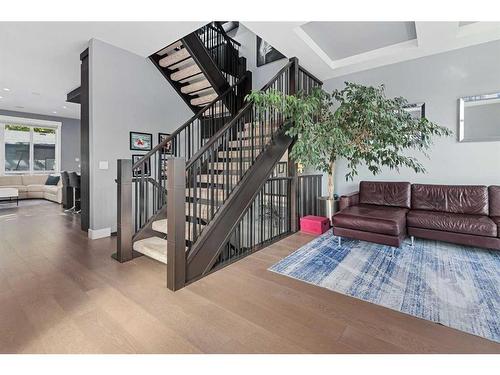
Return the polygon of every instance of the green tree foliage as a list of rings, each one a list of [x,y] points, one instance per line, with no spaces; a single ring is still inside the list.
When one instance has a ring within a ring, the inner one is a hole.
[[[387,98],[384,91],[384,86],[372,87],[346,82],[343,89],[334,91],[330,94],[319,88],[315,89],[311,94],[284,95],[280,92],[274,91],[265,92],[255,91],[248,95],[247,100],[253,101],[262,113],[270,109],[281,111],[287,121],[286,134],[297,139],[289,155],[293,160],[328,174],[329,178],[329,193],[332,198],[334,192],[333,179],[336,161],[341,158],[347,159],[348,169],[345,179],[352,179],[358,172],[358,167],[363,164],[376,176],[385,167],[399,171],[403,167],[408,167],[418,173],[425,172],[424,166],[414,157],[408,155],[408,150],[418,150],[426,157],[434,136],[448,136],[452,134],[450,130],[424,118],[415,119],[405,109],[409,102],[402,97]]]

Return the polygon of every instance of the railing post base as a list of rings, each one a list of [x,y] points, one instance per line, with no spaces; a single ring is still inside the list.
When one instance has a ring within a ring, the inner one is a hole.
[[[184,288],[186,280],[186,240],[185,236],[186,214],[185,201],[186,203],[186,177],[185,173],[186,169],[185,159],[181,158],[169,158],[167,162],[167,288],[173,291]]]
[[[112,255],[112,258],[122,263],[133,259],[133,247],[132,243],[133,233],[132,191],[132,160],[126,159],[118,159],[117,162],[117,242],[117,248],[116,253]]]

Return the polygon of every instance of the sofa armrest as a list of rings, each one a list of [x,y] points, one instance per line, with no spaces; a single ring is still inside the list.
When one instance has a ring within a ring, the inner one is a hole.
[[[341,196],[339,202],[339,211],[341,211],[347,207],[359,204],[359,192],[354,192],[349,194]]]

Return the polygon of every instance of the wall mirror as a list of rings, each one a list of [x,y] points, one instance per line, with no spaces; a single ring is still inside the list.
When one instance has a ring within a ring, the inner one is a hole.
[[[459,142],[473,142],[500,141],[500,92],[495,93],[462,97],[459,100]]]

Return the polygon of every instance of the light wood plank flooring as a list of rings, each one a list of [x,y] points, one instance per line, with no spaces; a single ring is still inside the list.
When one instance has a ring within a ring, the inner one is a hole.
[[[58,205],[47,202],[22,201],[19,208],[0,206],[0,352],[5,353],[478,353],[500,353],[500,345],[474,336],[269,272],[267,268],[313,238],[309,235],[295,234],[175,293],[165,289],[165,266],[144,256],[121,265],[109,257],[114,252],[116,237],[91,241],[79,230],[78,217],[62,213]]]

